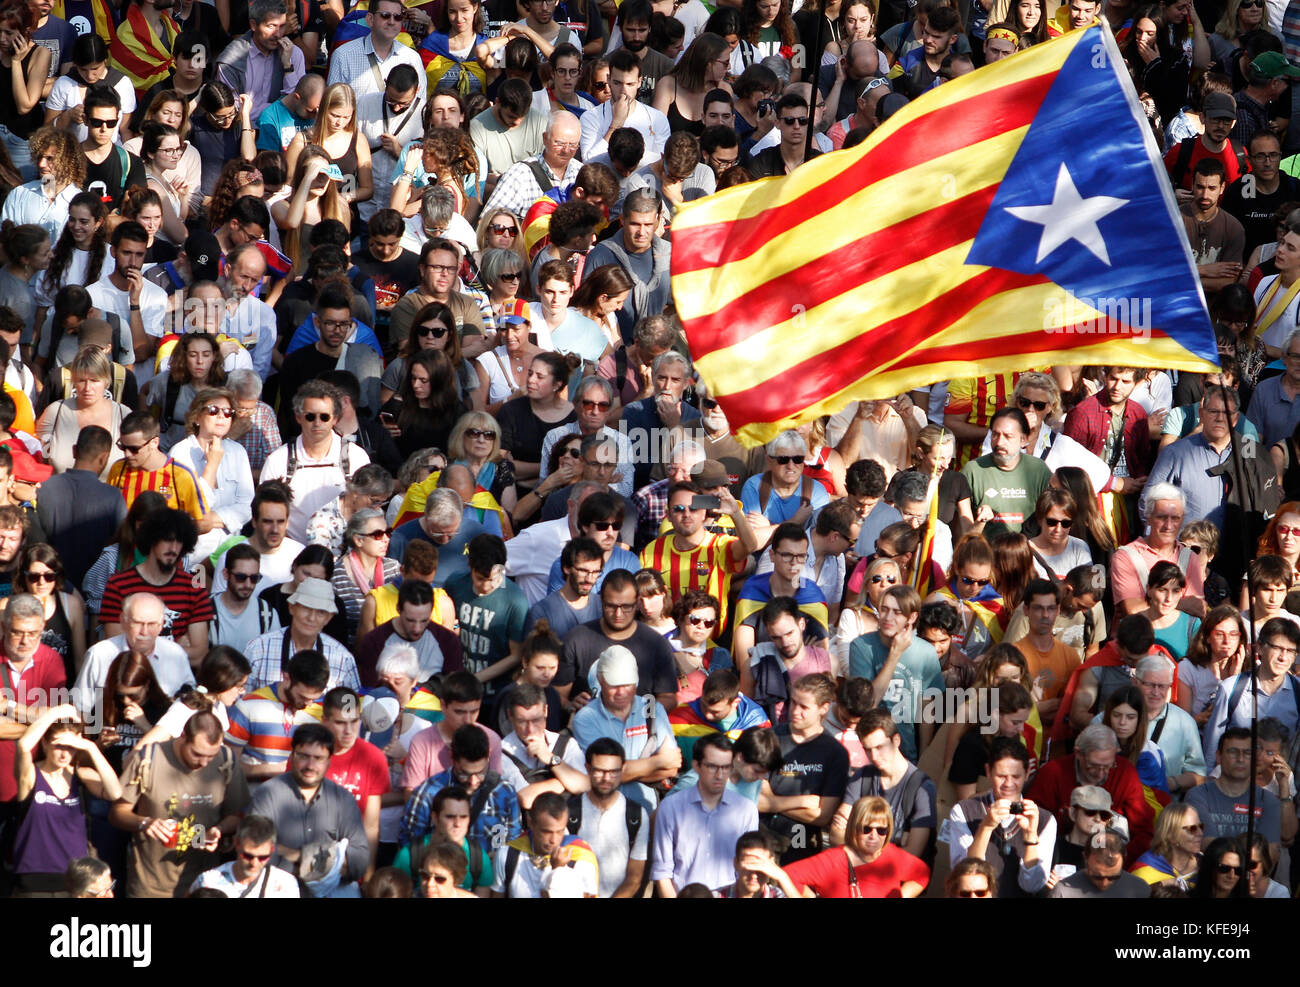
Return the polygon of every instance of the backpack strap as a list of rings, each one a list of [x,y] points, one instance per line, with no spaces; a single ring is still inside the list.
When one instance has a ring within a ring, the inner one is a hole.
[[[1178,154],[1171,175],[1171,180],[1175,188],[1180,188],[1189,168],[1196,142],[1201,138],[1198,137],[1189,137],[1180,142]]]
[[[505,861],[504,876],[504,897],[511,898],[511,886],[518,864],[521,851],[515,847],[508,847]]]
[[[471,890],[480,886],[483,869],[483,849],[480,843],[473,835],[467,836],[469,853],[469,872],[471,879]]]
[[[1225,710],[1224,718],[1218,726],[1220,732],[1226,729],[1231,720],[1232,714],[1245,691],[1249,677],[1248,673],[1240,672],[1237,676]],[[1297,700],[1297,708],[1300,709],[1300,696]]]
[[[298,461],[296,453],[297,439],[292,439],[288,444],[286,473],[284,480],[286,484],[291,483],[293,477],[298,467]]]
[[[582,794],[569,796],[568,803],[569,815],[567,827],[568,831],[571,835],[578,835],[581,826],[583,813],[582,800]]]
[[[1240,142],[1230,139],[1230,143],[1236,159],[1238,170],[1238,177],[1245,175],[1248,170],[1246,151]]]
[[[524,162],[532,173],[538,184],[542,195],[556,186],[546,171],[545,167],[538,158],[529,159]]]
[[[500,776],[495,772],[489,770],[479,788],[475,793],[470,808],[470,822],[472,827],[486,805],[491,792],[500,782]]]
[[[642,812],[639,804],[625,796],[625,820],[629,841],[629,851],[633,847],[641,825]]]
[[[162,418],[163,429],[174,423],[174,414],[181,386],[180,382],[169,375],[166,384]]]

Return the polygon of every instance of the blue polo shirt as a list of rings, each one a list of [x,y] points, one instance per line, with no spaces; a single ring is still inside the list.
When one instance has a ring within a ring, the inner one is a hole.
[[[1208,519],[1222,529],[1222,510],[1226,493],[1223,476],[1211,476],[1207,471],[1229,460],[1232,447],[1225,446],[1223,452],[1216,452],[1202,433],[1198,433],[1176,441],[1161,450],[1149,475],[1148,484],[1171,482],[1182,490],[1186,499],[1186,517],[1188,521]]]
[[[1246,416],[1259,429],[1264,445],[1270,446],[1290,436],[1300,422],[1300,403],[1287,396],[1282,386],[1283,376],[1276,376],[1261,382],[1254,391]]]

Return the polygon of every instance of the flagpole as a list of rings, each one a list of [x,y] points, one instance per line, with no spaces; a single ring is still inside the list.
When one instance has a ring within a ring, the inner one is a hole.
[[[815,126],[815,109],[819,96],[819,85],[822,55],[825,44],[826,27],[828,22],[823,5],[819,4],[815,47],[809,58],[814,64],[811,71],[811,88],[809,106],[809,114],[804,157],[805,162],[810,159],[813,146]],[[840,57],[845,57],[848,52],[842,52]]]
[[[1248,887],[1249,859],[1256,827],[1256,807],[1258,732],[1257,664],[1255,648],[1255,620],[1253,610],[1247,623],[1249,667],[1250,665],[1251,727],[1250,770],[1248,793],[1247,842],[1239,881]],[[1248,520],[1249,514],[1247,499],[1252,496],[1252,490],[1245,484],[1244,472],[1235,428],[1232,423],[1229,399],[1224,385],[1217,385],[1225,411],[1228,415],[1230,448],[1234,474],[1242,516],[1240,543],[1244,577],[1248,577],[1251,558]],[[1226,530],[1230,506],[1225,499],[1224,526]],[[1207,395],[1215,388],[1212,384],[1207,390]],[[1229,718],[1233,711],[1227,710]]]

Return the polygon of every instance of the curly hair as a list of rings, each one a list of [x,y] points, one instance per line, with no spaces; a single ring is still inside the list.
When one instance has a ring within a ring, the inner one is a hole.
[[[70,184],[79,188],[85,185],[87,162],[79,143],[71,132],[50,126],[43,126],[34,132],[28,141],[32,162],[38,161],[48,153],[53,159],[53,173],[56,183],[61,186]]]
[[[453,176],[461,185],[468,176],[477,174],[479,169],[479,161],[468,133],[457,128],[443,127],[434,127],[424,138],[424,149],[426,153],[431,153],[438,162],[437,171],[440,177],[446,174]]]
[[[210,227],[215,230],[224,225],[229,218],[231,209],[236,200],[246,194],[244,190],[248,185],[261,180],[261,172],[254,163],[237,159],[226,162],[213,189],[208,211]]]
[[[214,358],[206,386],[215,387],[223,387],[226,381],[226,374],[220,352],[220,344],[214,336],[208,333],[202,332],[182,335],[170,354],[169,379],[178,384],[192,383],[186,359],[189,348],[197,342],[206,342],[213,348]]]

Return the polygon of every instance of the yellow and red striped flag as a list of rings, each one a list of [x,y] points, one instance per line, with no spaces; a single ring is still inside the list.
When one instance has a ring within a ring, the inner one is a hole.
[[[680,207],[673,224],[672,282],[675,301],[697,368],[743,443],[767,441],[780,430],[839,410],[851,400],[885,398],[942,379],[1012,371],[1057,362],[1151,366],[1201,372],[1217,367],[1217,351],[1192,253],[1157,149],[1109,29],[1098,25],[1042,44],[939,86],[899,111],[858,147],[816,158],[786,177],[746,184]]]

